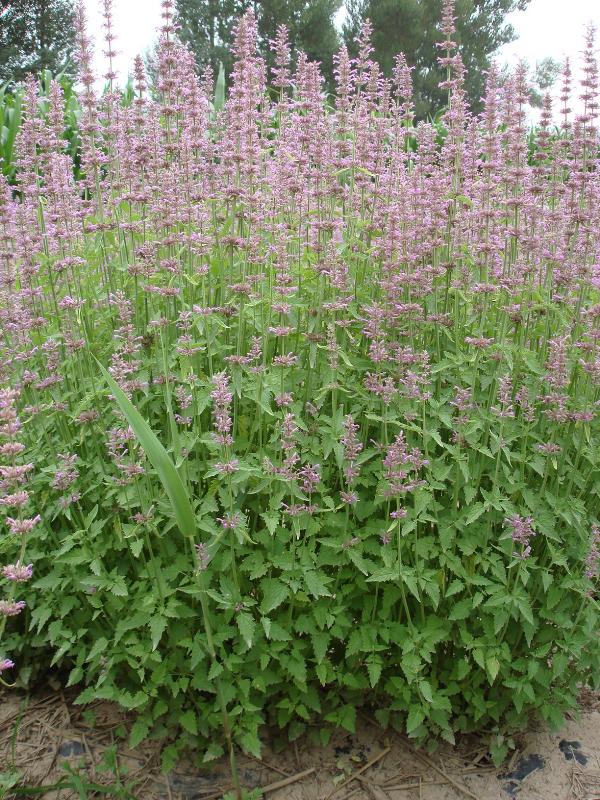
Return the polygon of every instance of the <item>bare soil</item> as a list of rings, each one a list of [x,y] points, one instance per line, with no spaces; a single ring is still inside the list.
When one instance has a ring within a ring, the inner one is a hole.
[[[406,738],[392,731],[383,731],[366,716],[362,716],[355,735],[337,730],[327,747],[315,747],[303,741],[285,745],[274,740],[266,744],[262,760],[244,756],[239,759],[242,782],[249,788],[261,787],[270,800],[465,800],[511,800],[600,800],[600,697],[586,691],[581,697],[581,715],[568,720],[560,731],[552,733],[540,727],[523,733],[509,761],[499,771],[491,765],[485,745],[475,737],[465,738],[454,748],[444,744],[432,757],[416,749]],[[32,787],[51,786],[65,779],[69,769],[99,787],[114,784],[115,774],[102,763],[106,750],[116,745],[116,767],[123,783],[132,786],[130,793],[119,796],[147,800],[217,800],[230,786],[226,762],[217,762],[202,769],[184,761],[169,777],[160,773],[161,744],[147,741],[134,750],[127,747],[126,731],[132,721],[115,706],[103,701],[84,708],[71,704],[72,694],[49,690],[27,697],[20,692],[0,692],[0,775],[15,767],[22,775],[20,784]],[[77,790],[49,790],[42,796],[49,800],[69,800],[83,796]],[[87,789],[89,798],[116,796]],[[9,800],[19,800],[26,796],[12,793]]]

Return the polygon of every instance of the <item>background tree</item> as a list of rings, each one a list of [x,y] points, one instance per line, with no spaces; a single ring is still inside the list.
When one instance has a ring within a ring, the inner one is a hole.
[[[436,43],[440,40],[438,24],[441,17],[442,0],[348,0],[346,4],[348,12],[343,31],[349,50],[354,54],[354,40],[365,19],[370,19],[373,26],[374,55],[386,76],[392,74],[394,56],[400,51],[404,53],[410,66],[414,67],[415,98],[417,115],[423,117],[434,114],[444,105],[446,93],[438,89],[438,83],[443,77],[437,62],[440,53]],[[466,90],[472,109],[480,111],[485,82],[485,74],[493,54],[499,47],[515,38],[514,27],[506,22],[506,16],[512,11],[525,9],[531,0],[456,0],[457,39],[467,71]]]
[[[278,26],[284,24],[288,29],[293,59],[299,50],[305,52],[309,60],[321,62],[321,70],[328,83],[333,77],[333,56],[339,48],[340,40],[334,22],[335,16],[342,4],[342,0],[263,0],[251,3],[257,16],[262,49],[269,68],[273,63],[273,56],[269,42],[275,38]]]
[[[270,67],[273,57],[269,42],[276,37],[277,27],[282,24],[287,25],[293,57],[302,49],[311,60],[320,61],[326,78],[331,79],[333,55],[339,47],[339,38],[334,22],[334,17],[342,4],[342,0],[259,0],[176,0],[176,21],[180,28],[179,35],[192,49],[200,67],[210,64],[217,73],[219,61],[222,61],[228,75],[231,68],[230,46],[232,39],[232,29],[236,18],[251,6],[257,16],[261,51]]]
[[[74,65],[71,58],[75,41],[73,0],[0,0],[0,82],[13,80],[19,82],[29,73],[49,69],[54,73],[63,72],[74,73]]]
[[[228,75],[232,64],[231,44],[232,40],[232,31],[236,18],[244,11],[244,3],[240,0],[176,0],[175,22],[179,27],[179,36],[191,49],[195,56],[199,68],[202,69],[209,64],[217,75],[219,62],[223,63]]]
[[[530,100],[531,105],[536,108],[542,108],[544,95],[554,86],[562,70],[562,64],[548,55],[536,63],[531,75]]]

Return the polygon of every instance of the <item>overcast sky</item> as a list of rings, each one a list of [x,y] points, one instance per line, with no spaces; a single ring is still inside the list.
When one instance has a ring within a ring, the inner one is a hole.
[[[574,58],[581,52],[584,33],[587,25],[591,22],[600,30],[600,0],[543,0],[532,0],[528,8],[525,12],[515,12],[508,17],[518,35],[518,39],[503,48],[502,55],[503,59],[510,62],[523,57],[533,63],[547,55],[562,61],[567,54]]]
[[[519,58],[525,58],[533,65],[535,61],[549,55],[561,61],[567,53],[575,58],[580,54],[585,26],[593,21],[600,30],[600,0],[532,0],[526,12],[513,12],[510,19],[519,36],[518,40],[504,47],[500,55],[502,61],[513,63]],[[114,0],[114,13],[117,38],[116,46],[118,51],[117,67],[123,78],[129,73],[135,55],[146,51],[155,40],[157,28],[160,24],[160,0]],[[97,70],[101,73],[107,70],[101,53],[103,47],[100,41],[102,33],[101,20],[98,10],[100,0],[85,0],[88,12],[89,29],[96,40],[96,58]]]

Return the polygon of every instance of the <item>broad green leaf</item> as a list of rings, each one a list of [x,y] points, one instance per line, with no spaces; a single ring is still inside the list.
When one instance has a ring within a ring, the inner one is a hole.
[[[203,756],[202,762],[205,763],[212,761],[219,758],[223,755],[224,751],[223,746],[215,742],[210,743]]]
[[[406,585],[413,596],[421,603],[421,599],[417,583],[417,580],[415,576],[407,571],[403,571],[401,577],[403,581]]]
[[[524,619],[532,625],[535,624],[531,605],[529,601],[526,597],[520,597],[516,599],[516,601],[519,609]]]
[[[433,703],[433,698],[431,686],[428,681],[424,680],[419,682],[419,689],[424,699],[429,703]]]
[[[292,637],[288,630],[278,623],[272,620],[270,628],[269,638],[274,641],[291,641]]]
[[[315,631],[311,637],[313,645],[313,649],[316,661],[320,663],[324,660],[331,637],[328,632]]]
[[[279,513],[274,511],[275,512],[266,512],[259,514],[264,521],[271,535],[273,535],[279,523]]]
[[[256,733],[250,731],[243,734],[239,740],[244,751],[250,753],[257,758],[261,758],[261,743],[259,738]]]
[[[304,684],[306,683],[307,675],[306,665],[304,661],[301,657],[296,656],[286,660],[285,665],[288,671],[299,683]]]
[[[382,570],[375,573],[368,578],[367,577],[367,582],[377,582],[398,581],[399,577],[398,569],[385,569],[387,570]]]
[[[355,733],[356,717],[356,709],[353,705],[347,704],[337,711],[337,721],[340,726],[352,733]]]
[[[316,666],[316,673],[318,678],[321,685],[324,686],[327,680],[327,665],[324,661]]]
[[[171,773],[176,766],[179,759],[179,753],[177,747],[172,744],[164,748],[161,753],[161,771],[167,775]]]
[[[381,661],[377,660],[372,660],[367,663],[367,669],[369,676],[370,684],[373,689],[380,679],[382,669],[382,665]]]
[[[224,669],[222,664],[217,661],[213,661],[210,669],[208,675],[208,680],[213,680],[218,677],[222,673]]]
[[[469,525],[479,518],[485,511],[485,506],[482,502],[477,502],[471,508],[465,521],[465,524]]]
[[[461,591],[464,587],[463,582],[455,578],[448,587],[445,593],[446,598],[451,596]]]

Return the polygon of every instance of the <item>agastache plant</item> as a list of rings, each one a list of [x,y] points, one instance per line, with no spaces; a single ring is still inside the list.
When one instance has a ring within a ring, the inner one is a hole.
[[[261,725],[277,724],[295,738],[325,722],[354,730],[357,707],[368,702],[381,724],[402,727],[420,743],[482,730],[497,762],[514,746],[510,735],[536,714],[554,726],[576,702],[580,684],[598,684],[598,532],[600,504],[600,188],[597,66],[593,30],[586,35],[581,99],[567,62],[556,110],[547,98],[539,128],[529,133],[527,71],[522,63],[505,79],[491,66],[481,115],[468,109],[453,1],[444,0],[439,53],[448,103],[436,123],[415,120],[410,68],[400,54],[389,80],[373,59],[369,25],[361,32],[354,57],[343,47],[335,59],[336,90],[328,97],[318,65],[301,54],[292,65],[287,30],[277,30],[273,74],[259,54],[257,21],[251,10],[236,22],[229,94],[221,107],[210,69],[198,76],[192,55],[177,38],[170,0],[163,0],[163,26],[151,78],[136,59],[132,100],[125,103],[111,62],[105,94],[98,97],[83,7],[76,10],[81,120],[77,171],[69,162],[61,91],[54,85],[45,115],[34,79],[25,84],[15,189],[0,179],[0,587],[1,675],[27,662],[58,664],[83,704],[104,697],[136,712],[132,745],[151,735],[164,737],[163,765],[168,772],[186,746],[201,747],[205,762],[240,748],[259,756]],[[109,63],[116,52],[110,1],[102,2]]]
[[[22,430],[22,426],[17,413],[18,389],[2,388],[0,392],[0,460],[7,462],[0,466],[0,507],[7,512],[3,519],[8,538],[12,540],[12,547],[3,547],[1,552],[6,552],[11,548],[17,555],[17,562],[3,565],[0,571],[2,590],[0,597],[0,648],[8,618],[20,615],[26,607],[26,600],[15,600],[17,591],[33,577],[33,564],[24,563],[29,536],[41,520],[40,515],[28,516],[30,505],[30,493],[27,488],[34,465],[30,463],[21,463],[26,446],[19,440]],[[0,683],[5,684],[2,673],[14,668],[14,662],[9,658],[3,657],[0,649]]]

